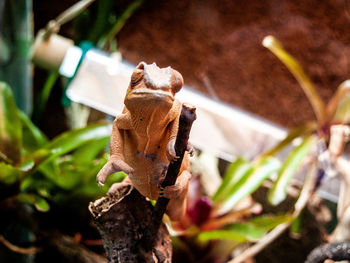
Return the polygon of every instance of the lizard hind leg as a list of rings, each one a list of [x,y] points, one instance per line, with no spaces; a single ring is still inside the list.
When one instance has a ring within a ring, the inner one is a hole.
[[[171,221],[179,221],[184,215],[186,211],[187,203],[187,195],[189,183],[191,176],[190,172],[186,170],[184,170],[177,179],[177,181],[175,185],[169,187],[174,187],[179,189],[175,190],[178,191],[175,198],[171,198],[169,203],[168,204],[167,208],[166,213],[169,217]]]

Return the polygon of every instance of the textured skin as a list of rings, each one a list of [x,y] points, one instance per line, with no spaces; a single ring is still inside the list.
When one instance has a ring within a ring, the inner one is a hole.
[[[173,97],[180,90],[183,84],[182,75],[169,67],[160,69],[155,64],[149,65],[141,62],[133,72],[128,90],[124,100],[125,106],[122,114],[116,117],[113,126],[110,145],[111,155],[108,162],[97,175],[98,184],[103,184],[109,175],[117,171],[125,171],[129,176],[121,183],[114,184],[109,191],[113,192],[123,185],[131,183],[141,194],[153,200],[157,199],[160,193],[165,197],[170,199],[167,212],[171,220],[175,221],[180,220],[186,210],[186,199],[190,177],[188,155],[185,156],[175,185],[159,190],[160,183],[164,179],[169,163],[176,158],[174,146],[178,128],[179,117],[181,112],[181,103]],[[193,151],[189,145],[189,152]]]

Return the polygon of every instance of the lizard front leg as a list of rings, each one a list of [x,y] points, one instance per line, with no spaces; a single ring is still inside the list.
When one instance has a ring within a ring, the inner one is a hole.
[[[124,160],[123,145],[123,140],[121,135],[121,131],[118,127],[118,116],[113,123],[113,127],[110,144],[110,150],[111,154],[109,160],[99,172],[97,175],[97,181],[100,186],[103,185],[108,176],[114,173],[119,171],[123,171],[129,175],[134,175],[134,169],[127,164]]]
[[[176,159],[177,159],[175,148],[176,136],[177,136],[178,128],[179,118],[178,118],[174,120],[170,127],[170,135],[168,143],[166,149],[166,153],[168,160],[172,162],[173,161]],[[188,141],[187,143],[186,150],[190,155],[192,157],[194,154],[194,149],[191,143]]]

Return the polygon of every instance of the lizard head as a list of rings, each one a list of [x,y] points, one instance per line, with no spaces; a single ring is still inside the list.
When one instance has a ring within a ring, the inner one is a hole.
[[[180,73],[170,67],[164,68],[160,68],[154,63],[149,65],[143,62],[141,62],[135,69],[132,74],[130,83],[126,95],[124,103],[129,108],[146,104],[149,106],[162,107],[162,106],[170,109],[175,98],[175,94],[182,88],[183,83],[183,79]]]

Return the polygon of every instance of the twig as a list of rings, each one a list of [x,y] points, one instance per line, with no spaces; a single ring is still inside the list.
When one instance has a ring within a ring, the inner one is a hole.
[[[189,135],[193,122],[196,118],[196,108],[191,105],[187,104],[183,104],[179,122],[178,132],[175,144],[175,151],[178,158],[173,162],[169,166],[164,180],[161,186],[164,188],[171,185],[174,185],[181,167],[182,162],[187,146]],[[145,237],[144,244],[149,248],[153,247],[155,240],[154,238],[162,221],[163,216],[166,210],[168,204],[170,200],[163,197],[159,197],[156,203],[154,210],[152,214],[151,224],[147,230]]]
[[[54,20],[49,21],[49,22],[46,27],[43,37],[44,40],[48,39],[52,33],[57,33],[59,30],[61,25],[62,25],[68,22],[76,17],[90,5],[96,0],[80,0],[80,1],[76,3],[67,9],[63,12]]]
[[[220,101],[220,99],[215,90],[210,80],[207,75],[203,73],[204,74],[201,74],[202,81],[210,96],[215,100]]]
[[[29,255],[38,253],[41,249],[36,247],[32,247],[24,248],[17,246],[11,243],[2,235],[0,235],[0,243],[2,244],[10,250],[17,253],[22,254],[24,254]]]
[[[107,263],[107,259],[101,255],[89,250],[85,247],[80,244],[75,242],[74,239],[68,236],[59,235],[49,240],[51,246],[55,249],[63,256],[66,261],[64,262],[85,263]]]

